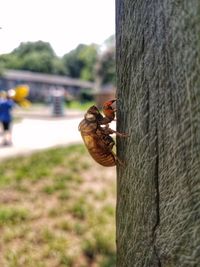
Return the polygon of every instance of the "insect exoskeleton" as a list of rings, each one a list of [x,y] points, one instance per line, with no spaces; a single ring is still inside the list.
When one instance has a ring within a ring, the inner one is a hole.
[[[96,162],[104,166],[110,167],[115,166],[117,162],[122,163],[120,161],[112,150],[115,143],[113,138],[109,135],[115,133],[120,136],[127,136],[126,134],[122,134],[115,131],[109,128],[109,124],[115,117],[115,110],[111,105],[117,100],[112,100],[104,103],[103,108],[103,112],[105,116],[102,115],[99,110],[96,106],[91,106],[87,111],[85,115],[83,120],[79,123],[79,130],[81,133],[82,138],[90,154]],[[106,127],[102,127],[103,124]]]

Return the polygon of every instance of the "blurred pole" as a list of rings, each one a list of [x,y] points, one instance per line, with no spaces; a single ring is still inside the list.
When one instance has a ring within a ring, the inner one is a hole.
[[[64,90],[61,88],[58,89],[56,88],[52,90],[52,112],[53,116],[64,116]]]

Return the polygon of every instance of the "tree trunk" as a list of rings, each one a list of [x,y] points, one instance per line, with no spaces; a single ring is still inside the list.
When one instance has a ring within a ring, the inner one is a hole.
[[[160,267],[196,267],[200,266],[200,50],[200,0],[194,0],[150,0],[116,0],[116,41],[117,75],[118,118],[117,131],[129,133],[129,138],[117,138],[117,153],[119,158],[124,161],[124,166],[117,167],[117,267],[124,267]]]

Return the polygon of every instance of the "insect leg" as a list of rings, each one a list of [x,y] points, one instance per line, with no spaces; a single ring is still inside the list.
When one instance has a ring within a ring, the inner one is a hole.
[[[125,166],[125,165],[117,156],[112,150],[114,145],[115,145],[115,143],[112,137],[111,136],[106,134],[106,136],[104,133],[104,137],[103,139],[107,147],[107,150],[110,151],[108,152],[112,154],[114,158],[116,163],[118,163],[123,166]]]
[[[114,130],[113,130],[107,126],[103,128],[101,126],[102,131],[103,129],[104,134],[108,135],[113,134],[115,134],[121,137],[128,137],[128,134],[124,133],[120,133]]]

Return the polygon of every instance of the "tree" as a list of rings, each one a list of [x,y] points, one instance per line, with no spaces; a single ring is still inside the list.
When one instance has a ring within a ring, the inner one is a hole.
[[[84,48],[80,52],[79,56],[80,60],[82,60],[84,68],[81,70],[80,77],[81,79],[85,80],[94,81],[95,77],[94,78],[95,74],[94,69],[97,59],[97,55],[98,49],[97,45],[93,44],[92,45],[84,46]]]
[[[53,73],[53,63],[51,55],[46,52],[40,52],[42,53],[34,52],[30,52],[24,56],[23,61],[22,59],[21,69],[44,73]]]
[[[101,54],[99,56],[96,65],[96,75],[101,81],[99,82],[103,85],[108,84],[115,84],[116,74],[115,54],[115,36],[113,35],[106,40],[105,41],[103,45],[105,48]]]
[[[33,42],[21,43],[18,48],[14,49],[10,54],[2,55],[0,57],[0,61],[2,62],[2,66],[5,68],[16,69],[26,70],[45,73],[56,74],[65,74],[66,71],[62,62],[55,54],[55,53],[50,44],[42,41],[36,41],[38,42]]]
[[[117,166],[117,267],[197,267],[200,263],[200,126],[200,50],[200,2],[196,0],[167,0],[163,1],[131,0],[116,0],[116,46],[117,69],[118,124],[117,131],[122,132],[129,132],[129,137],[125,139],[117,139],[117,153],[119,158],[125,162],[125,166]]]
[[[36,42],[22,42],[17,48],[13,50],[12,54],[14,54],[18,56],[23,57],[33,52],[41,53],[44,52],[52,56],[55,56],[55,53],[53,49],[49,43],[48,42],[38,41]]]
[[[68,75],[74,78],[80,78],[84,80],[89,80],[93,81],[94,79],[94,66],[96,62],[97,58],[97,46],[93,44],[91,45],[87,45],[81,44],[77,46],[77,48],[68,53],[64,55],[63,60],[64,65],[66,69]]]

